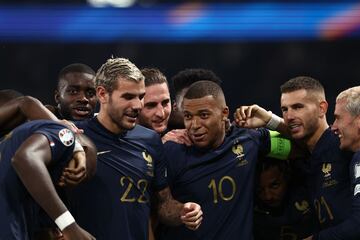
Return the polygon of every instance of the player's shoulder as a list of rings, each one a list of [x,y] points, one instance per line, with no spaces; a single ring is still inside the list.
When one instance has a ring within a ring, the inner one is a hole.
[[[14,132],[21,131],[40,131],[38,130],[46,131],[66,129],[68,129],[66,126],[58,122],[50,120],[34,120],[25,123],[21,125],[14,130]]]
[[[164,143],[164,148],[166,153],[167,152],[171,154],[174,154],[174,152],[179,152],[177,153],[186,152],[187,149],[191,149],[193,147],[189,146],[184,145],[186,144],[182,144],[172,141],[168,141]]]
[[[158,143],[161,139],[159,134],[152,130],[138,124],[131,130],[127,131],[126,136],[126,138],[131,139],[137,139],[137,140],[149,143],[155,142],[154,141]]]
[[[233,139],[231,138],[242,139],[250,139],[255,141],[258,142],[261,138],[270,136],[270,133],[268,129],[264,128],[251,129],[247,128],[237,127],[234,126],[229,132],[228,131],[227,138]]]
[[[340,141],[338,136],[329,128],[325,130],[325,131],[320,138],[316,145],[312,155],[320,159],[325,162],[332,162],[339,161],[345,163],[343,164],[347,164],[345,160],[349,160],[353,157],[353,153],[349,151],[342,150],[339,148],[340,144]]]

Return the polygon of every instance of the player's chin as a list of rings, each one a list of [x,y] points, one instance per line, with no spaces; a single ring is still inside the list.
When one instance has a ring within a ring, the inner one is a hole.
[[[161,133],[165,131],[167,127],[165,124],[154,124],[153,126],[152,124],[152,129],[158,133]]]
[[[135,121],[128,121],[124,123],[123,126],[124,129],[129,130],[133,129],[135,127],[136,123]]]
[[[296,140],[300,140],[304,138],[304,134],[301,132],[290,132],[291,137]]]
[[[195,147],[202,148],[207,148],[209,145],[210,144],[206,141],[197,141],[192,139],[192,141]]]
[[[342,150],[351,150],[351,146],[350,148],[349,144],[347,144],[344,138],[340,138],[340,144],[339,148]]]
[[[85,120],[91,118],[91,115],[84,115],[82,116],[72,115],[72,119],[75,121],[80,121]]]

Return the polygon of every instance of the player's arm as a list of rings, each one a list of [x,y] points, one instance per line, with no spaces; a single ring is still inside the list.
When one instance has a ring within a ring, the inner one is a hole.
[[[41,119],[58,120],[55,115],[48,110],[40,101],[32,97],[28,96],[23,96],[11,100],[1,106],[0,111],[0,126],[4,129],[12,129],[19,125],[28,119],[31,120],[37,119]]]
[[[39,119],[52,120],[60,122],[68,126],[72,131],[76,132],[80,132],[74,124],[68,121],[63,120],[61,121],[37,99],[30,96],[22,96],[13,99],[1,105],[0,110],[0,132],[8,132],[23,123],[27,120],[35,120]]]
[[[185,204],[181,203],[173,198],[169,187],[166,188],[157,192],[158,210],[159,220],[165,224],[170,225],[178,225],[185,224],[186,227],[192,230],[196,230],[200,226],[202,219],[202,211],[200,205],[192,202],[185,203]]]
[[[265,127],[271,130],[275,130],[279,132],[283,135],[288,136],[288,131],[283,119],[277,116],[270,111],[268,111],[261,107],[257,105],[252,105],[250,106],[242,106],[236,109],[234,116],[235,122],[238,126],[248,128],[254,128]]]
[[[34,134],[26,139],[19,148],[12,159],[12,164],[17,174],[28,191],[34,199],[58,225],[63,232],[65,239],[94,239],[91,235],[78,226],[69,213],[66,207],[59,197],[52,182],[50,175],[46,167],[51,163],[51,152],[48,140],[43,134]]]

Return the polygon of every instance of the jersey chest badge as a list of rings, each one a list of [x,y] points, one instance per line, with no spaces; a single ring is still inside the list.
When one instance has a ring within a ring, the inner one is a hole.
[[[147,168],[147,174],[152,177],[153,177],[154,173],[153,175],[153,161],[152,156],[148,153],[146,152],[148,151],[143,151],[142,154],[143,158],[147,163],[146,162]]]
[[[234,146],[233,144],[232,151],[236,156],[237,162],[238,160],[237,166],[240,167],[238,166],[243,166],[249,163],[248,162],[246,159],[244,159],[245,156],[243,146],[240,144],[235,144]]]
[[[303,214],[306,214],[310,209],[309,203],[305,200],[300,201],[302,202],[295,202],[295,208]]]
[[[322,168],[322,172],[324,173],[324,177],[326,178],[331,177],[331,173],[330,173],[332,169],[331,163],[323,163]]]
[[[323,184],[323,188],[329,187],[337,184],[337,182],[334,178],[333,180],[331,173],[332,169],[332,164],[330,163],[323,163],[322,165],[322,169],[321,169],[324,175],[323,174],[324,179]]]

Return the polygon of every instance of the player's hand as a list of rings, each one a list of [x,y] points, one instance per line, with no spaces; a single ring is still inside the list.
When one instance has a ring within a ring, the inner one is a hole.
[[[200,205],[192,202],[189,202],[185,203],[181,212],[181,220],[184,225],[191,230],[194,230],[198,229],[201,224],[203,217],[202,218],[203,213],[201,209]]]
[[[304,239],[302,240],[312,240],[313,238],[313,236],[310,236]]]
[[[191,147],[192,143],[187,133],[187,130],[185,129],[175,129],[171,131],[170,131],[163,136],[162,138],[162,142],[164,143],[168,141],[172,141],[180,144],[184,144]]]
[[[72,132],[77,133],[83,133],[83,130],[76,127],[76,126],[73,122],[66,120],[59,120],[60,123],[68,127]]]
[[[60,186],[76,186],[86,178],[86,159],[85,152],[81,151],[73,153],[73,157],[70,161],[67,167],[63,169],[62,175],[58,184]]]
[[[92,240],[97,239],[89,233],[87,232],[75,223],[74,223],[70,225],[63,230],[63,235],[65,240]]]
[[[234,116],[235,122],[239,127],[252,128],[264,127],[269,121],[271,119],[272,113],[267,111],[259,106],[257,105],[253,105],[249,106],[242,106],[236,109]]]

